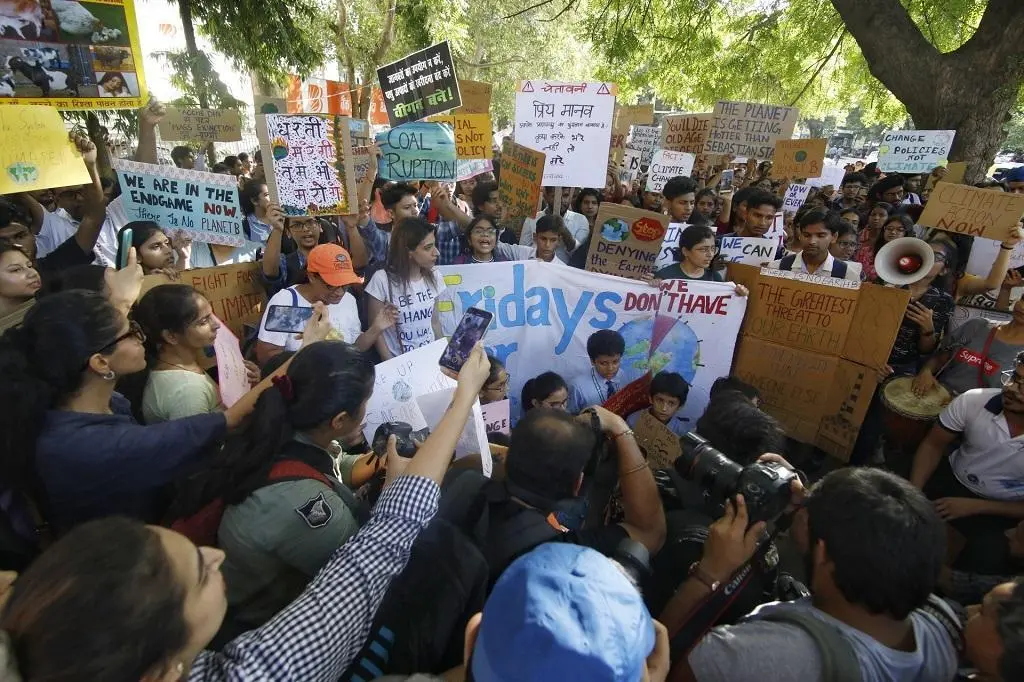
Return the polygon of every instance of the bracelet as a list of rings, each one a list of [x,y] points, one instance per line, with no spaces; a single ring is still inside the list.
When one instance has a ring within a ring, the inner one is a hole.
[[[713,593],[717,591],[721,585],[721,581],[716,580],[712,577],[700,566],[700,562],[696,560],[689,568],[688,573],[688,577],[694,578],[704,585]]]
[[[616,441],[620,438],[629,435],[634,435],[634,433],[630,428],[620,433],[612,436],[611,440]]]
[[[1001,243],[1000,245],[1000,249],[1010,251],[1014,250],[1015,247],[1011,246],[1007,246]]]
[[[629,470],[621,474],[620,475],[620,479],[624,477],[642,470],[649,466],[646,461],[640,464]]]

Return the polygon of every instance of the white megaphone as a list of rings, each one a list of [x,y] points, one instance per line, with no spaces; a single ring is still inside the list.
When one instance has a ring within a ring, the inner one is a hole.
[[[931,270],[935,262],[934,252],[927,242],[914,237],[902,237],[887,243],[876,254],[874,263],[877,274],[886,283],[899,286],[912,284],[924,278]]]

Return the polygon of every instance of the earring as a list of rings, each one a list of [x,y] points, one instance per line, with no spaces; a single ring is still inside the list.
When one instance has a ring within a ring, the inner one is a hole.
[[[107,381],[114,381],[116,378],[116,373],[112,370],[108,370],[105,374],[101,375],[101,378]]]
[[[176,666],[175,667],[175,672],[179,677],[180,678],[184,673],[184,665],[182,662],[178,662]]]

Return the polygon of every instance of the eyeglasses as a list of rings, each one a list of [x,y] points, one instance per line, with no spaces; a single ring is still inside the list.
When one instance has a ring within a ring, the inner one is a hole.
[[[303,222],[299,222],[293,223],[288,226],[288,229],[294,232],[315,232],[319,225],[314,221],[305,221]]]
[[[719,252],[717,247],[706,247],[697,247],[691,250],[698,252],[708,255],[714,256]]]
[[[1000,379],[1002,387],[1008,387],[1014,384],[1018,390],[1024,391],[1024,376],[1019,376],[1016,374],[1016,370],[1006,370],[1001,373]]]
[[[497,228],[474,227],[471,231],[471,234],[475,236],[495,236],[497,233]]]
[[[103,353],[117,346],[120,342],[133,336],[141,343],[145,343],[146,336],[140,325],[134,321],[129,321],[129,330],[125,333],[117,337],[112,341],[97,349],[94,353],[90,354]]]
[[[836,244],[842,248],[854,248],[858,245],[856,241],[840,241]]]
[[[483,390],[489,391],[493,391],[500,392],[507,391],[510,382],[510,378],[506,377],[502,382],[490,385],[485,385]]]

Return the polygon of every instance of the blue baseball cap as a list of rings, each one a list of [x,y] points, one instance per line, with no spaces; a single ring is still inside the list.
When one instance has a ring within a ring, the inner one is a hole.
[[[589,682],[635,682],[642,678],[646,659],[654,648],[655,634],[652,619],[638,590],[615,563],[595,550],[566,543],[545,543],[512,563],[500,577],[485,605],[481,624],[472,654],[471,666],[474,682],[585,680]]]

